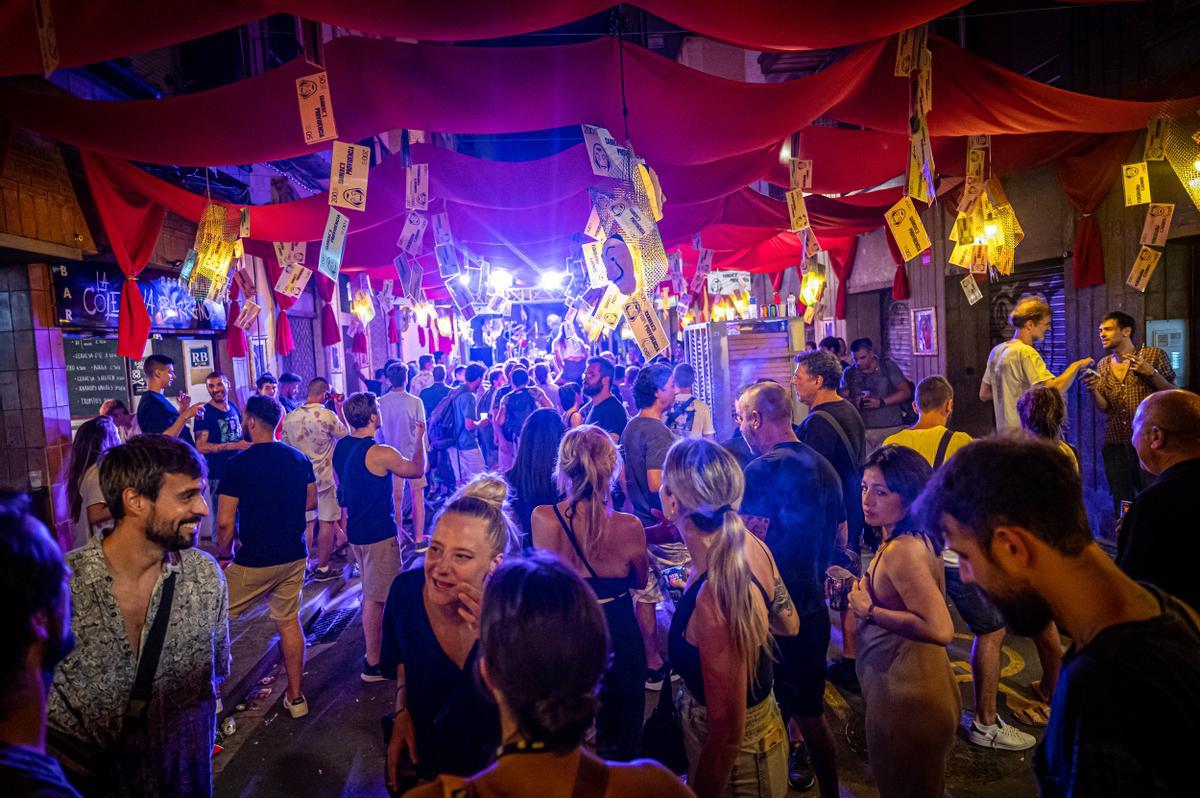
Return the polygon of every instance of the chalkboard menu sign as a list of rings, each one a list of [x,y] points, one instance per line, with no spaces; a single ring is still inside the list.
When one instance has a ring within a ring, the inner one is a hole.
[[[108,264],[77,263],[73,264],[56,264],[51,267],[57,323],[65,327],[117,329],[121,291],[125,278],[118,266]],[[198,332],[226,330],[226,313],[223,303],[195,299],[176,275],[146,268],[139,276],[137,284],[142,293],[150,317],[152,331],[173,332],[179,331]]]
[[[82,338],[65,336],[63,341],[68,388],[70,413],[73,418],[85,418],[97,415],[104,400],[115,398],[129,404],[129,392],[125,359],[117,355],[117,339],[90,337]]]

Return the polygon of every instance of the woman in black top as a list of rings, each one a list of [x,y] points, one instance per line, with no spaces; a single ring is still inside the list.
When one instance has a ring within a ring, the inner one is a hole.
[[[783,798],[788,793],[787,734],[772,692],[771,635],[796,635],[800,624],[773,558],[765,544],[747,531],[736,511],[742,497],[745,479],[733,456],[718,445],[702,439],[685,439],[673,444],[666,457],[660,494],[664,515],[681,530],[693,562],[686,592],[676,608],[669,635],[670,660],[685,683],[677,701],[689,764],[689,783],[701,798],[756,795]]]
[[[521,531],[523,548],[527,550],[532,547],[531,517],[535,507],[556,503],[561,495],[554,481],[554,471],[558,449],[567,428],[559,414],[547,407],[534,410],[525,423],[519,441],[513,466],[505,475],[509,490],[509,500]]]
[[[587,581],[601,605],[608,623],[612,649],[612,664],[602,683],[600,712],[597,721],[597,749],[606,758],[629,760],[636,754],[644,718],[644,684],[645,650],[640,636],[629,590],[646,584],[648,565],[645,530],[635,516],[614,511],[611,500],[612,486],[621,462],[613,439],[597,426],[585,425],[566,432],[559,449],[556,477],[565,501],[536,508],[531,516],[534,548],[553,551]]]
[[[555,796],[686,798],[693,794],[658,762],[643,760],[631,763],[605,762],[584,749],[583,741],[595,718],[597,686],[607,665],[609,649],[604,617],[588,588],[570,566],[551,555],[536,553],[527,558],[515,558],[504,563],[489,580],[483,602],[481,624],[481,676],[499,706],[504,743],[496,763],[467,780],[445,776],[408,793],[406,798],[442,798],[448,795],[477,795],[540,798]]]
[[[381,666],[397,675],[396,715],[387,755],[387,782],[394,789],[399,786],[405,758],[413,761],[417,778],[428,780],[442,773],[469,775],[490,762],[500,738],[496,707],[476,689],[479,608],[484,582],[506,555],[519,550],[501,505],[478,494],[493,495],[489,482],[501,483],[494,477],[485,477],[469,484],[449,501],[436,520],[430,545],[422,568],[402,572],[393,583],[385,606]]]

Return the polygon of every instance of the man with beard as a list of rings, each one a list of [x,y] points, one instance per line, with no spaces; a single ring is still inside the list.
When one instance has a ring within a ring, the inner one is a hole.
[[[108,537],[96,537],[68,556],[76,649],[63,660],[55,674],[48,710],[51,748],[77,783],[90,782],[86,793],[125,796],[211,795],[212,786],[211,753],[214,740],[217,684],[229,674],[230,658],[225,578],[212,557],[194,547],[200,522],[207,513],[205,465],[196,450],[174,438],[144,435],[108,451],[100,467],[101,488],[116,525]]]
[[[45,798],[73,798],[78,795],[66,780],[57,761],[45,753],[47,693],[56,665],[71,649],[69,576],[59,548],[43,524],[29,514],[29,500],[24,495],[0,491],[0,582],[7,590],[0,615],[0,634],[7,643],[0,658],[0,795]]]
[[[1200,739],[1200,618],[1194,610],[1156,587],[1132,581],[1099,547],[1091,535],[1076,467],[1054,446],[1045,442],[1011,438],[993,438],[969,444],[935,473],[919,500],[918,511],[926,528],[944,533],[947,545],[959,555],[962,581],[977,584],[990,596],[1016,634],[1032,635],[1054,620],[1073,639],[1053,699],[1049,727],[1033,763],[1043,796],[1187,795],[1195,793],[1194,766],[1177,748],[1181,741]]]
[[[215,518],[218,512],[218,495],[219,483],[223,476],[226,463],[236,454],[248,448],[250,444],[243,440],[242,416],[239,410],[228,398],[229,381],[221,372],[212,372],[205,378],[205,385],[211,400],[196,417],[194,427],[196,449],[205,456],[208,476],[209,502],[212,513],[203,521],[201,534],[215,541],[217,537]]]
[[[613,395],[612,388],[615,377],[615,369],[611,362],[601,357],[593,357],[588,360],[583,376],[582,391],[590,400],[579,410],[586,423],[595,425],[609,433],[615,443],[620,444],[627,421],[627,415],[620,399]]]

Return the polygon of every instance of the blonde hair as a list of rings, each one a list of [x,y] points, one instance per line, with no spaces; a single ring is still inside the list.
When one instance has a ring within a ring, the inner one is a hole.
[[[683,439],[672,445],[664,462],[663,481],[667,491],[681,504],[681,517],[689,520],[701,534],[715,536],[708,557],[708,586],[712,593],[720,619],[728,626],[735,652],[745,661],[750,679],[755,679],[761,656],[771,656],[771,638],[767,620],[757,609],[754,602],[753,574],[744,550],[745,525],[736,511],[742,499],[744,487],[743,473],[733,456],[720,446],[702,439]]]
[[[569,512],[573,515],[579,502],[589,501],[589,515],[584,529],[578,532],[580,545],[588,555],[598,548],[611,506],[611,492],[621,465],[619,452],[608,433],[595,425],[581,425],[566,432],[560,444],[555,473],[557,487],[569,503]]]
[[[479,519],[485,521],[487,534],[492,546],[493,556],[504,554],[520,554],[522,546],[520,532],[512,518],[507,499],[507,482],[496,472],[484,472],[474,477],[454,493],[438,515],[438,520],[448,512]]]

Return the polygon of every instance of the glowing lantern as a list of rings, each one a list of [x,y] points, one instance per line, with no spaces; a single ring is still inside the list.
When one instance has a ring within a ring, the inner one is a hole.
[[[364,327],[368,325],[376,315],[376,311],[372,295],[370,291],[365,289],[358,289],[354,293],[351,305],[351,312],[357,317]]]
[[[800,294],[801,298],[807,306],[815,306],[820,302],[825,286],[825,277],[823,273],[813,268],[805,274],[801,283]]]

